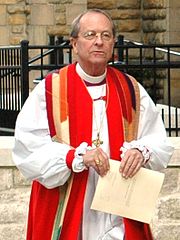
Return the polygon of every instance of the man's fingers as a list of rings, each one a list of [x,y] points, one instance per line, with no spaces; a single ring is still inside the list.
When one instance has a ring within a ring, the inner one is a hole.
[[[95,161],[99,171],[99,175],[102,176],[106,175],[110,167],[109,166],[109,160],[108,155],[100,148],[95,149],[97,150],[97,159]]]
[[[120,172],[121,172],[123,177],[125,177],[125,178],[129,176],[130,173],[135,166],[135,163],[132,168],[133,160],[133,158],[129,157],[123,159],[121,164],[120,167]]]
[[[138,171],[142,165],[143,161],[143,158],[142,153],[135,149],[131,149],[126,152],[124,157],[123,158],[121,162],[120,168],[120,172],[121,172],[123,177],[127,178],[129,177],[133,177]]]

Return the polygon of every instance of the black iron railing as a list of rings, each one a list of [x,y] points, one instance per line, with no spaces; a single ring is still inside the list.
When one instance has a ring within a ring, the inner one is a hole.
[[[13,131],[15,123],[16,117],[20,110],[22,105],[21,94],[21,47],[19,46],[14,46],[12,47],[4,47],[0,48],[0,128],[5,130],[4,133],[5,135],[9,135],[13,134]]]

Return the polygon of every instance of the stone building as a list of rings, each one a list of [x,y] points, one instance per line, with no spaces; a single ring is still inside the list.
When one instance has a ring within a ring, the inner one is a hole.
[[[178,13],[180,9],[180,2],[176,0],[110,0],[106,1],[96,0],[0,0],[0,14],[1,18],[0,25],[0,45],[16,45],[23,39],[28,39],[30,43],[34,45],[41,44],[48,44],[49,36],[54,35],[68,36],[70,24],[73,18],[79,13],[90,8],[100,8],[106,10],[110,13],[116,24],[117,28],[117,32],[125,36],[125,38],[135,41],[140,41],[146,43],[180,43],[180,18]]]

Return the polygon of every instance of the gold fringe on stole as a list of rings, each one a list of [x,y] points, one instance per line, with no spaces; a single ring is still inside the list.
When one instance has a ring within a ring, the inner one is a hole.
[[[69,68],[65,67],[60,69],[59,74],[60,80],[59,78],[60,84],[60,97],[61,97],[60,101],[61,117],[61,123],[65,121],[67,118],[68,114],[68,110],[67,95],[67,81],[68,83],[67,76],[67,69]]]
[[[69,144],[69,122],[68,113],[67,94],[67,67],[65,67],[60,70],[60,74],[54,73],[53,72],[52,79],[52,98],[53,112],[53,116],[56,133],[55,137],[54,135],[53,137],[53,141],[56,141],[64,143]]]
[[[59,74],[53,73],[52,78],[52,102],[53,110],[52,108],[54,123],[56,132],[56,136],[58,140],[61,140],[61,132],[60,115],[61,117],[60,108],[60,87]]]
[[[67,67],[65,67],[60,70],[60,74],[53,73],[52,78],[52,103],[53,109],[52,109],[55,128],[56,132],[56,136],[53,136],[52,140],[67,144],[69,145],[70,144],[69,135],[69,121],[68,114],[67,93]],[[70,178],[67,183],[66,183],[62,186],[59,187],[60,195],[60,199],[55,218],[54,223],[51,239],[52,240],[58,240],[60,235],[64,217],[69,197],[72,185],[73,179],[73,173],[72,173]]]
[[[61,228],[63,223],[63,220],[64,218],[67,205],[70,193],[73,181],[74,174],[72,173],[70,178],[68,182],[68,186],[66,191],[65,200],[64,198],[64,203],[61,216],[59,224],[59,228]]]
[[[140,92],[139,88],[138,83],[132,76],[129,76],[131,80],[134,87],[136,99],[136,111],[133,111],[134,127],[134,134],[133,139],[137,139],[138,129],[139,124],[140,108]]]
[[[60,199],[57,209],[55,218],[52,232],[51,239],[52,240],[59,240],[60,231],[61,229],[59,225],[60,219],[61,221],[62,212],[64,204],[65,194],[66,194],[67,184],[62,185],[64,186],[59,187],[60,195],[61,196]]]
[[[137,139],[138,127],[139,123],[140,107],[140,94],[139,87],[137,82],[132,76],[128,75],[128,76],[132,83],[134,88],[136,100],[136,112],[133,108],[132,111],[132,121],[130,124],[124,117],[124,128],[125,140],[128,142],[132,141]]]
[[[61,119],[61,138],[65,144],[70,144],[69,131],[69,122],[68,111],[67,94],[67,82],[68,82],[67,78],[67,74],[68,66],[65,67],[60,69],[60,75],[59,73],[60,80],[59,78],[60,84],[60,99]]]
[[[64,218],[67,205],[71,189],[73,180],[73,174],[71,174],[71,176],[67,183],[66,183],[62,186],[59,187],[60,195],[60,199],[57,210],[54,223],[51,239],[52,240],[59,240],[59,239],[61,232]]]

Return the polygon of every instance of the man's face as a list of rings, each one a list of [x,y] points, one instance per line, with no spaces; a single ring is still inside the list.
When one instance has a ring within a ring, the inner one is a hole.
[[[77,59],[81,66],[86,72],[90,74],[92,68],[97,68],[101,69],[105,68],[108,61],[111,58],[115,40],[112,31],[112,24],[106,16],[100,13],[91,12],[86,14],[81,18],[80,23],[80,30],[77,38],[73,39],[72,43],[74,50],[77,55]]]

